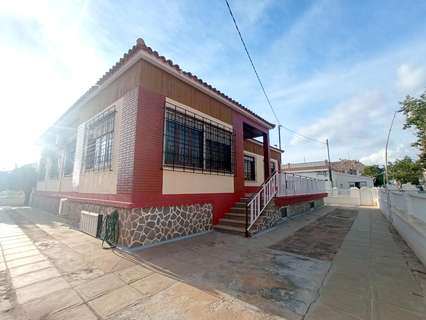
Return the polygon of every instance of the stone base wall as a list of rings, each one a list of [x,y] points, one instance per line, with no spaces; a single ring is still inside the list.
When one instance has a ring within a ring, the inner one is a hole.
[[[324,202],[323,198],[318,200],[308,201],[282,207],[277,206],[272,200],[265,209],[262,214],[255,223],[250,230],[250,235],[254,235],[259,232],[269,229],[285,221],[286,217],[290,217],[299,214],[315,209],[320,208],[324,206]],[[284,216],[283,211],[287,207],[287,216]],[[313,208],[311,207],[313,202]]]
[[[255,234],[264,230],[266,230],[275,226],[282,222],[284,220],[279,209],[281,209],[279,207],[275,205],[274,201],[271,201],[268,205],[264,210],[261,215],[255,223],[250,229],[249,232],[251,236]]]
[[[122,228],[123,232],[121,234],[123,241],[128,247],[132,247],[156,243],[211,230],[213,218],[213,206],[210,204],[192,204],[194,205],[171,206],[134,209],[128,212],[127,215],[123,215],[122,224]]]
[[[95,212],[104,215],[108,215],[116,210],[119,214],[119,245],[130,248],[157,243],[202,232],[212,230],[213,208],[211,204],[195,204],[189,205],[128,209],[80,202],[68,200],[63,202],[60,216],[68,221],[75,228],[79,227],[81,211]],[[59,213],[59,198],[36,195],[33,198],[33,206],[55,214]]]

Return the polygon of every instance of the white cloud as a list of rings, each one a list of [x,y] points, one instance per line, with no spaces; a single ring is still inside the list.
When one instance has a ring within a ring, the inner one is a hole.
[[[234,13],[234,14],[238,16],[238,21],[241,29],[245,29],[250,27],[256,24],[260,19],[265,18],[264,13],[272,3],[272,0],[253,1],[248,5],[247,1],[243,0],[237,0],[239,1],[230,2],[230,5]]]
[[[393,114],[393,103],[390,103],[384,94],[380,92],[371,92],[363,95],[355,96],[346,101],[341,102],[332,107],[324,114],[309,125],[303,127],[296,132],[300,134],[324,141],[329,138],[332,160],[343,159],[357,159],[371,164],[384,162],[384,149],[388,130]],[[293,135],[290,139],[290,145],[285,149],[289,152],[285,153],[286,162],[313,161],[326,159],[325,146],[318,143],[307,141],[301,137]],[[389,161],[408,155],[415,159],[417,151],[409,145],[415,138],[410,130],[402,130],[404,118],[399,112],[394,123],[389,146]]]
[[[385,100],[382,94],[378,93],[372,93],[361,96],[357,96],[352,98],[347,101],[343,101],[332,108],[323,117],[318,119],[313,123],[298,130],[299,134],[312,137],[324,141],[328,138],[336,145],[341,145],[347,143],[356,141],[358,145],[363,140],[369,140],[368,132],[376,125],[380,125],[384,122],[382,116],[386,113]],[[294,136],[290,143],[294,145],[301,142],[304,139],[298,136]]]
[[[397,71],[398,75],[398,86],[400,91],[402,95],[415,95],[420,93],[426,89],[426,67],[422,66],[415,65],[409,64],[403,64],[399,66]]]
[[[388,162],[392,162],[397,159],[401,159],[405,157],[405,156],[409,156],[414,159],[416,158],[416,150],[408,145],[403,144],[399,144],[392,148],[388,148]],[[364,157],[360,158],[360,161],[365,164],[370,165],[376,164],[383,165],[385,162],[385,148],[382,148],[377,151],[370,154]]]

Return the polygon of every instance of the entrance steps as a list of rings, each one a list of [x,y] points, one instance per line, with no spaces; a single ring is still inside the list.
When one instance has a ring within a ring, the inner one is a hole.
[[[231,233],[244,235],[245,233],[246,205],[252,194],[246,194],[245,196],[241,197],[239,201],[237,201],[234,205],[224,216],[219,222],[218,224],[214,226],[214,229],[218,231]]]

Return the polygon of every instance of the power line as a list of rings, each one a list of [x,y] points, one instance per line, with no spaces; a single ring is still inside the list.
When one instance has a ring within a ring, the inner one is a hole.
[[[299,133],[298,132],[291,129],[282,125],[279,125],[288,131],[294,134],[295,135],[305,139],[308,140],[319,143],[326,145],[326,142],[318,139],[312,138],[308,136],[303,135]]]
[[[256,69],[253,61],[250,55],[247,47],[240,31],[237,23],[230,6],[228,0],[225,0],[226,3],[229,11],[229,13],[234,23],[234,25],[238,33],[240,39],[242,43],[248,58],[254,71],[261,88],[271,110],[278,124],[280,124],[280,122],[270,101],[259,75]]]
[[[234,16],[228,0],[225,0],[228,10],[243,46],[247,56],[253,69],[260,86],[269,106],[274,116],[276,121],[279,126],[294,134],[298,136],[315,142],[319,142],[323,144],[327,144],[326,143],[317,139],[306,136],[299,133],[285,126],[281,125],[281,124],[275,111],[270,100],[255,66],[247,47]]]

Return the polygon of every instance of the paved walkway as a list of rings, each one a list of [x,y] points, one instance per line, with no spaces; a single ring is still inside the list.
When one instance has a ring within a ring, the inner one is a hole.
[[[334,208],[328,208],[296,218],[271,231],[251,239],[215,232],[143,250],[129,255],[121,252],[100,249],[100,241],[70,228],[59,218],[36,210],[26,209],[0,209],[0,319],[261,319],[425,319],[426,309],[422,283],[425,271],[406,246],[392,230],[378,210],[360,209],[350,230],[347,226],[339,231],[344,240],[340,249],[330,245],[329,254],[323,254],[328,247],[324,225],[330,219],[317,219],[329,214]],[[303,250],[303,233],[308,231],[315,235],[310,240],[318,243],[321,255],[311,246],[308,253]],[[273,249],[282,243],[291,238],[300,249],[297,253]],[[333,227],[338,227],[339,214],[333,214]]]
[[[311,308],[305,319],[313,320],[326,319],[354,319],[407,320],[426,319],[426,302],[425,298],[426,280],[425,269],[395,231],[384,218],[382,214],[377,214],[377,210],[366,210],[360,209],[358,216],[343,243],[321,288],[318,300]]]

